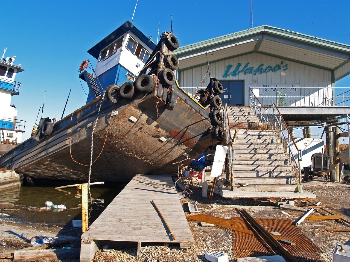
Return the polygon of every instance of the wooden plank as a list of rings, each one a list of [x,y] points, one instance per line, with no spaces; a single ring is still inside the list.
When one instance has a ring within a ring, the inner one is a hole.
[[[350,228],[345,228],[343,229],[327,229],[328,232],[350,232]]]
[[[324,216],[311,216],[307,217],[307,220],[330,220],[339,219],[343,219],[343,216],[341,215],[326,215]]]
[[[14,252],[13,262],[14,261],[35,261],[43,259],[46,261],[50,260],[55,260],[70,259],[79,258],[79,250],[77,249],[48,249],[44,250],[18,250]]]
[[[226,219],[209,215],[202,214],[199,214],[195,215],[187,216],[187,219],[195,220],[197,221],[209,223],[219,226],[231,229],[237,231],[249,234],[253,234],[254,233],[250,230],[244,229],[234,225],[235,224],[234,220],[230,219]]]

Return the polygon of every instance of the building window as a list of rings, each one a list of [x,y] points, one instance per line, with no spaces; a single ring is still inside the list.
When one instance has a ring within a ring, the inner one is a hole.
[[[5,76],[6,75],[7,67],[3,66],[0,65],[0,76]]]
[[[121,46],[122,46],[123,38],[122,36],[121,38],[120,38],[112,43],[102,50],[99,57],[99,61],[104,60],[116,53]]]
[[[150,55],[148,51],[144,48],[143,48],[141,44],[137,43],[135,40],[130,37],[127,45],[127,49],[133,54],[137,56],[141,61],[145,63],[148,59]]]
[[[9,68],[7,73],[7,77],[10,78],[12,78],[14,73],[14,69],[10,68]]]

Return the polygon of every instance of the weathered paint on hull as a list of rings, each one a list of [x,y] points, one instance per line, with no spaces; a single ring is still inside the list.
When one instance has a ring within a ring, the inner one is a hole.
[[[217,144],[217,140],[212,139],[209,131],[211,124],[208,115],[208,109],[204,110],[180,90],[176,90],[177,102],[173,110],[166,109],[159,99],[152,95],[146,96],[140,95],[131,102],[122,100],[116,104],[112,104],[108,101],[103,101],[101,112],[97,113],[101,100],[100,98],[73,113],[55,124],[53,133],[39,142],[28,140],[4,156],[0,160],[0,166],[15,170],[16,172],[36,178],[51,179],[59,179],[79,181],[88,181],[91,146],[91,136],[95,120],[98,117],[93,138],[93,161],[91,177],[91,181],[121,181],[128,180],[136,174],[177,172],[179,166],[173,163],[184,160],[185,165],[191,161],[206,150],[209,146]],[[185,153],[190,156],[186,161]]]

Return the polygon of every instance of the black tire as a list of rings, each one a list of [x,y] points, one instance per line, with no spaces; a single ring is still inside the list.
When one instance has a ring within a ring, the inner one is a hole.
[[[136,80],[134,84],[135,87],[138,91],[143,92],[149,93],[153,91],[155,87],[155,83],[153,77],[150,75],[144,74],[140,76],[136,79]]]
[[[211,99],[211,106],[215,108],[215,109],[219,109],[222,105],[222,101],[220,97],[220,96],[217,95],[215,96]]]
[[[179,43],[178,40],[174,34],[170,33],[167,36],[166,43],[165,41],[166,45],[170,51],[174,51],[175,50],[179,47]]]
[[[41,133],[42,135],[47,136],[51,134],[53,130],[54,123],[52,122],[45,122],[42,128]]]
[[[218,81],[214,81],[216,82],[213,82],[213,89],[214,95],[218,95],[223,93],[224,91],[223,85]]]
[[[128,99],[132,99],[132,98],[134,94],[134,86],[132,82],[127,82],[123,84],[120,89],[120,96],[123,98]]]
[[[120,87],[117,85],[111,85],[107,87],[107,96],[108,100],[112,103],[116,103],[118,102],[119,94]]]
[[[213,126],[221,125],[222,123],[222,114],[220,110],[213,110],[210,114],[210,116],[211,122]]]
[[[178,60],[176,56],[172,54],[170,55],[165,56],[164,61],[166,67],[172,70],[177,70],[178,68]]]
[[[165,69],[159,73],[159,80],[161,84],[165,87],[167,87],[172,86],[175,82],[175,76],[172,70],[171,70],[167,68]]]
[[[219,126],[217,126],[213,128],[212,134],[213,138],[218,140],[221,141],[223,140],[224,136],[223,128]]]

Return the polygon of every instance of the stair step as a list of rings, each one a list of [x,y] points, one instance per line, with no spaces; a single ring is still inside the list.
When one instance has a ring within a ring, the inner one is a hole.
[[[282,146],[283,145],[278,143],[268,144],[258,144],[254,143],[240,144],[233,143],[232,148],[233,150],[240,149],[244,149],[248,150],[255,149],[266,149],[264,150],[273,149],[279,150],[283,152],[284,152],[284,150]]]
[[[279,139],[275,137],[267,137],[259,138],[254,136],[250,136],[244,139],[238,136],[235,140],[234,144],[249,144],[253,143],[256,144],[281,144]]]
[[[277,132],[273,130],[248,130],[240,129],[236,132],[238,132],[238,135],[244,135],[261,136],[275,136],[276,138]]]
[[[290,173],[293,169],[293,167],[291,166],[280,165],[270,166],[251,165],[233,165],[232,167],[234,171],[250,171],[269,172],[284,172],[289,171]]]
[[[288,165],[288,161],[285,162],[284,160],[262,160],[258,159],[254,160],[240,160],[234,159],[233,161],[233,165],[255,165],[268,166],[272,167],[277,165],[280,166]]]
[[[238,183],[236,182],[234,188],[233,186],[233,191],[237,191],[254,192],[283,192],[287,191],[292,192],[296,191],[297,186],[295,183],[294,185],[288,184],[282,184],[274,185],[276,184],[271,184],[271,182],[267,182],[270,184],[250,184],[244,183],[248,186],[243,186],[237,185]]]
[[[275,160],[279,160],[283,161],[289,158],[283,153],[284,154],[261,154],[243,153],[237,153],[235,150],[234,155],[234,159],[238,161],[242,161],[249,160],[253,161],[254,160],[268,160],[272,161]]]
[[[234,149],[234,154],[277,154],[285,154],[283,148],[266,149],[260,148],[250,149],[244,148],[246,149]]]
[[[299,193],[291,192],[251,192],[241,191],[237,192],[224,189],[223,191],[222,189],[222,197],[229,198],[272,198],[270,197],[277,198],[297,199],[304,198],[316,198],[316,195],[312,193],[308,192]]]
[[[296,185],[297,177],[296,179],[293,175],[288,177],[267,177],[269,178],[261,177],[257,178],[255,177],[234,177],[234,184],[238,185],[239,183],[243,184],[254,185],[260,185],[262,184],[270,186],[281,185],[288,185],[293,184],[291,185]]]
[[[292,171],[279,171],[275,170],[274,172],[270,171],[261,171],[241,170],[233,170],[234,179],[235,178],[274,178],[279,177],[279,178],[283,177],[284,178],[291,177],[295,177],[295,173]]]

